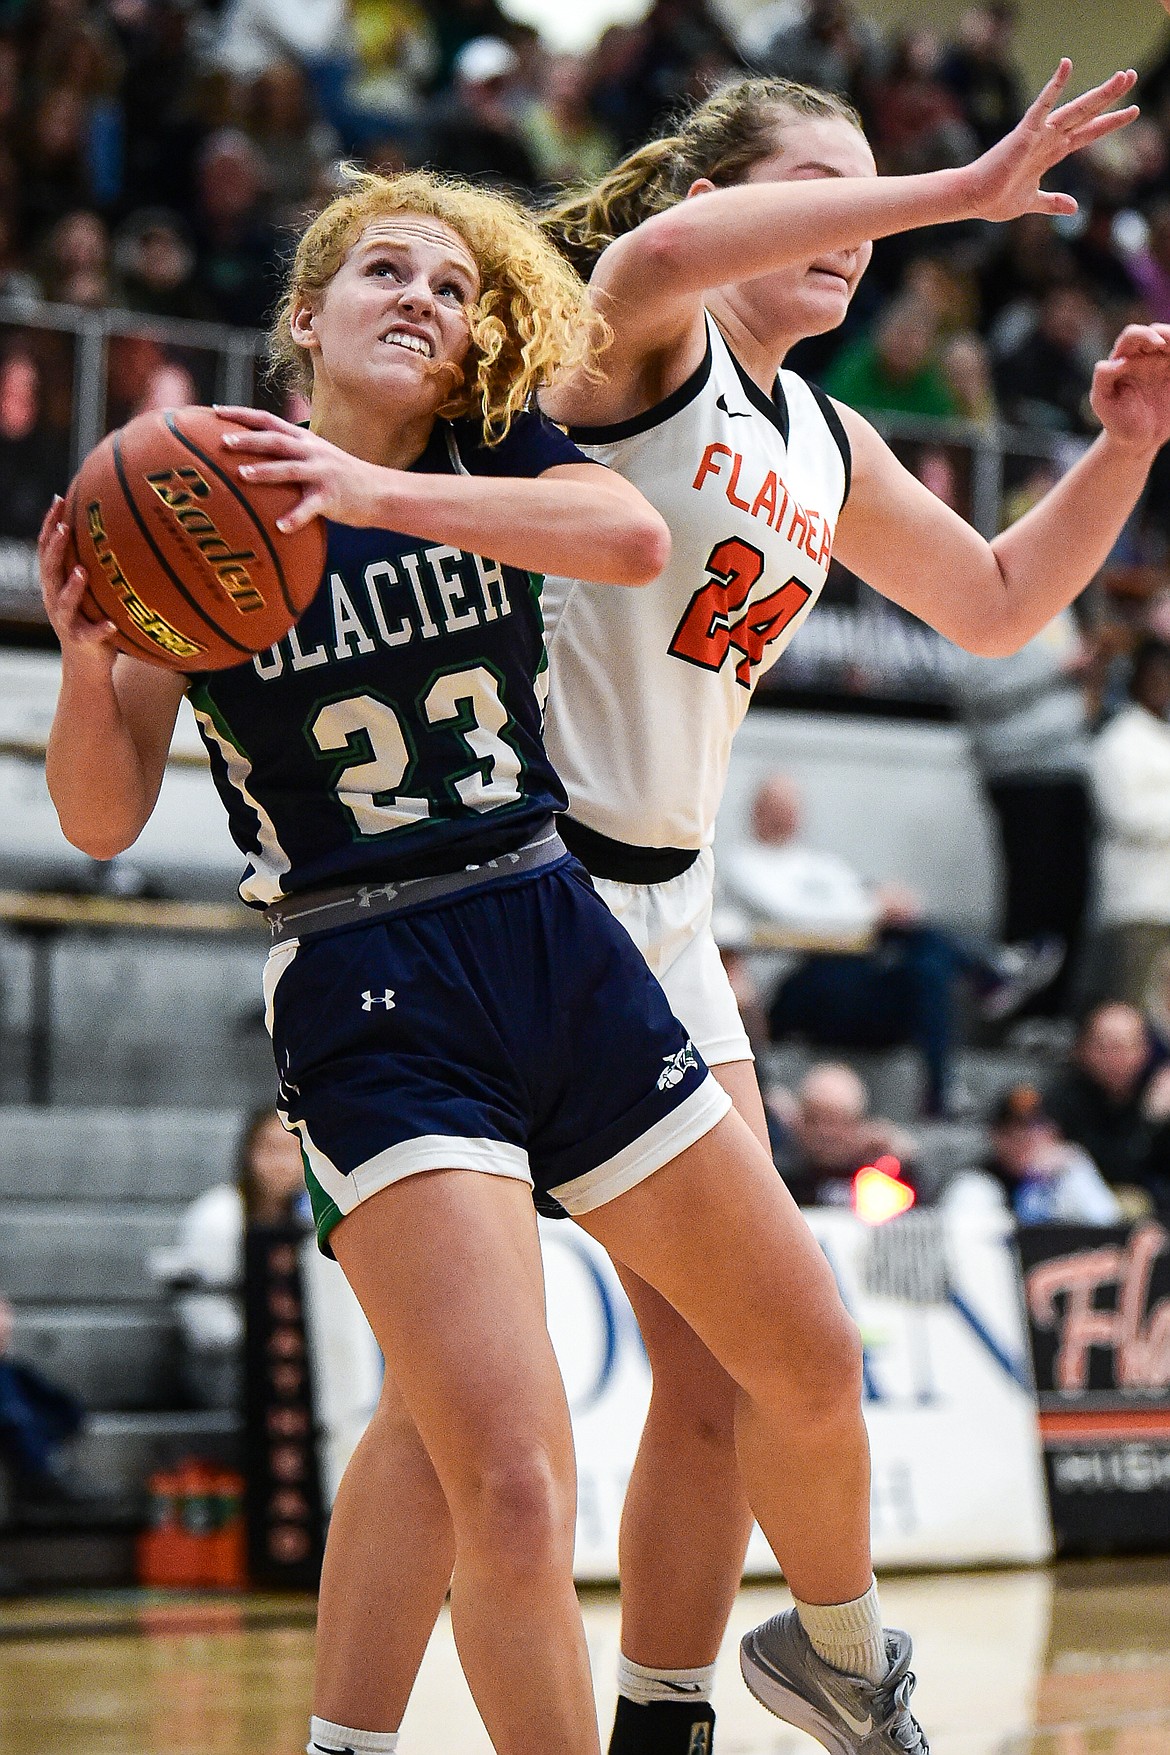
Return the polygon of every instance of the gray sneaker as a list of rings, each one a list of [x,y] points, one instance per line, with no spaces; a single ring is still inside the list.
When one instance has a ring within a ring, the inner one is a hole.
[[[886,1629],[885,1636],[890,1667],[884,1680],[877,1685],[834,1669],[815,1652],[793,1608],[774,1617],[743,1637],[740,1648],[741,1670],[750,1692],[772,1713],[818,1740],[831,1755],[929,1755],[928,1742],[907,1704],[916,1679],[909,1668],[912,1646],[907,1633]]]

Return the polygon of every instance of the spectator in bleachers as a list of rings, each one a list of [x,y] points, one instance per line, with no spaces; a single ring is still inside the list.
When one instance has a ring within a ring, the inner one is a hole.
[[[26,265],[19,243],[18,227],[15,209],[0,202],[0,298],[28,305],[34,305],[40,298],[41,288],[36,277]]]
[[[274,1111],[265,1107],[248,1118],[239,1143],[235,1181],[210,1187],[186,1209],[175,1245],[154,1252],[149,1263],[153,1276],[173,1289],[180,1332],[182,1384],[193,1405],[214,1408],[236,1408],[242,1395],[244,1322],[242,1304],[245,1229],[252,1225],[291,1225],[310,1229],[299,1141],[285,1130]]]
[[[936,34],[929,29],[908,27],[893,37],[889,63],[882,77],[873,84],[869,97],[870,135],[879,169],[890,174],[912,174],[968,162],[982,150],[964,119],[959,104],[942,79],[940,45]]]
[[[1141,308],[1138,280],[1132,265],[1116,242],[1114,232],[1119,210],[1117,202],[1101,196],[1093,200],[1083,217],[1082,228],[1070,245],[1078,277],[1109,317],[1111,327],[1116,328],[1130,321],[1153,320],[1153,313],[1148,306]]]
[[[753,61],[760,71],[779,75],[856,98],[880,67],[883,46],[878,28],[852,0],[800,0],[796,8],[788,8],[769,37],[756,45]]]
[[[441,5],[432,0],[424,0],[434,34],[437,57],[433,78],[433,90],[441,90],[450,83],[456,58],[465,44],[478,37],[492,36],[508,40],[513,24],[497,0],[445,0]]]
[[[1026,215],[999,230],[977,272],[983,329],[995,353],[1002,354],[1021,343],[1033,328],[1040,303],[1053,288],[1075,281],[1076,265],[1070,244],[1058,235],[1042,216]]]
[[[989,353],[981,337],[972,331],[965,331],[953,335],[944,342],[940,359],[943,380],[954,403],[956,416],[987,427],[993,425],[999,416]]]
[[[891,411],[940,418],[952,417],[959,411],[938,362],[939,325],[935,312],[922,299],[903,295],[883,310],[872,329],[847,345],[824,374],[825,389],[851,406],[864,411]]]
[[[1016,653],[1002,658],[980,657],[955,649],[951,676],[956,708],[969,738],[969,749],[997,821],[1004,873],[1004,890],[1000,937],[1006,942],[1053,938],[1065,947],[1064,960],[1050,985],[1027,1002],[1029,1011],[1057,1017],[1069,1009],[1085,923],[1091,873],[1093,826],[1088,773],[1091,749],[1086,704],[1080,680],[1086,652],[1071,611],[1067,611]]]
[[[1017,424],[1083,435],[1095,434],[1099,426],[1088,402],[1095,363],[1108,354],[1110,342],[1103,314],[1086,289],[1073,283],[1053,287],[1043,296],[1033,329],[998,359],[995,370],[996,389],[1005,418]]]
[[[502,38],[484,36],[467,41],[455,57],[450,88],[436,98],[426,122],[427,159],[438,167],[464,177],[497,181],[516,191],[533,191],[540,180],[517,118],[520,60],[514,48]]]
[[[67,1446],[82,1428],[86,1411],[80,1398],[52,1381],[30,1362],[12,1357],[14,1311],[7,1298],[0,1296],[0,1461],[8,1477],[16,1514],[60,1511],[94,1505],[97,1498],[85,1482],[68,1469],[66,1462]]]
[[[789,779],[776,775],[757,790],[751,813],[752,840],[732,850],[722,862],[722,877],[731,901],[775,927],[856,947],[804,955],[794,971],[782,977],[767,1006],[768,1028],[773,1041],[799,1036],[820,1047],[882,1049],[910,1043],[921,1053],[925,1075],[924,1114],[945,1115],[955,1106],[953,1059],[958,1037],[956,1007],[961,984],[976,992],[986,1016],[1004,1018],[1053,977],[1061,950],[1043,941],[1028,946],[993,948],[967,942],[923,919],[920,900],[901,885],[870,886],[843,859],[800,842],[801,800]]]
[[[1146,244],[1129,260],[1129,272],[1137,287],[1145,307],[1147,321],[1170,322],[1170,200],[1162,199],[1154,205],[1148,215],[1148,232]]]
[[[1143,1015],[1129,1003],[1110,1001],[1095,1007],[1084,1020],[1069,1062],[1054,1076],[1045,1094],[1047,1110],[1066,1137],[1086,1149],[1107,1183],[1114,1189],[1137,1189],[1156,1205],[1166,1204],[1167,1121],[1170,1116],[1170,1067],[1158,1067]]]
[[[69,475],[68,435],[59,431],[46,417],[41,367],[32,349],[18,340],[11,343],[0,356],[0,522],[0,538],[34,539],[52,494],[64,491]]]
[[[1025,110],[1023,84],[1012,52],[1018,10],[1015,5],[996,0],[993,4],[970,7],[959,18],[957,40],[943,59],[939,75],[954,94],[966,122],[976,138],[978,153],[987,149],[1015,126]]]
[[[1129,701],[1098,736],[1093,754],[1093,781],[1102,828],[1100,868],[1100,918],[1109,938],[1111,991],[1140,1006],[1156,959],[1170,941],[1170,643],[1147,637],[1135,651],[1128,687]]]
[[[645,19],[632,28],[607,32],[599,48],[597,67],[599,78],[595,115],[614,136],[623,153],[660,131],[668,115],[690,98],[697,98],[743,68],[738,50],[711,0],[653,0]]]
[[[148,374],[141,395],[132,408],[132,415],[148,412],[192,406],[200,401],[199,391],[193,375],[181,361],[164,355]]]
[[[207,300],[200,294],[194,282],[195,256],[193,246],[180,219],[166,209],[138,209],[118,228],[113,245],[119,304],[128,310],[160,317],[186,319],[207,318],[211,313]]]
[[[227,0],[220,19],[218,33],[211,47],[210,58],[241,82],[253,81],[281,62],[293,61],[312,70],[332,70],[337,64],[347,69],[352,49],[346,0]]]
[[[414,0],[353,0],[352,17],[356,60],[348,83],[349,133],[359,149],[366,140],[390,137],[406,138],[417,125],[422,106],[423,93],[438,71],[440,50],[434,24],[425,7]]]
[[[249,95],[248,135],[259,156],[264,186],[274,205],[277,223],[293,223],[300,216],[323,166],[339,158],[342,146],[336,130],[318,116],[304,70],[288,59],[273,62],[252,84]]]
[[[85,108],[80,94],[63,85],[42,93],[34,104],[25,135],[20,187],[23,223],[30,234],[41,235],[67,213],[88,203],[92,195],[85,160]]]
[[[49,301],[98,309],[111,303],[110,242],[107,226],[99,215],[87,209],[79,209],[63,216],[48,235],[42,257],[41,276],[45,296]]]
[[[560,55],[551,59],[543,92],[527,107],[523,119],[525,137],[540,181],[546,184],[596,182],[616,157],[615,141],[591,113],[591,63],[584,56]]]
[[[270,316],[278,291],[278,246],[265,184],[263,163],[254,145],[241,130],[224,128],[211,135],[199,154],[196,228],[197,284],[218,321],[237,326],[262,327]]]
[[[1020,1224],[1046,1223],[1113,1224],[1122,1220],[1122,1207],[1085,1149],[1065,1138],[1035,1085],[1020,1082],[1003,1093],[990,1118],[990,1148],[981,1168],[997,1185]]]
[[[121,96],[124,143],[125,208],[160,206],[174,210],[188,223],[192,222],[196,155],[209,126],[199,111],[197,65],[193,44],[204,16],[182,0],[155,0],[148,6],[128,5],[117,8],[114,17],[125,65]]]
[[[803,1206],[836,1206],[849,1204],[853,1178],[860,1169],[884,1155],[897,1159],[907,1180],[913,1182],[914,1141],[908,1133],[887,1120],[870,1114],[870,1096],[860,1076],[849,1065],[825,1062],[812,1066],[800,1083],[794,1098],[781,1091],[769,1092],[768,1113],[770,1136],[775,1163],[796,1202]]]

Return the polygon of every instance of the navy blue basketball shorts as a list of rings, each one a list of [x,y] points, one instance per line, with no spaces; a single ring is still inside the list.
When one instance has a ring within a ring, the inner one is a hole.
[[[382,916],[372,923],[283,943],[272,950],[265,973],[267,1014],[280,1076],[282,1118],[301,1138],[320,1245],[353,1207],[398,1180],[433,1169],[462,1169],[527,1181],[541,1211],[557,1216],[586,1214],[632,1188],[711,1130],[731,1102],[707,1068],[631,939],[598,896],[580,864],[568,859],[520,881],[504,879],[452,900]]]

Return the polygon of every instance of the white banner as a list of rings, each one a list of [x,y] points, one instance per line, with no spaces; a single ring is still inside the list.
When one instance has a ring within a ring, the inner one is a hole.
[[[1052,1540],[1022,1311],[1019,1273],[1006,1214],[943,1216],[917,1211],[876,1229],[865,1226],[849,1212],[825,1210],[807,1214],[865,1342],[865,1413],[871,1441],[874,1557],[878,1567],[963,1565],[1039,1561],[1052,1555]],[[550,1327],[571,1407],[579,1477],[576,1576],[584,1582],[616,1578],[619,1515],[650,1395],[650,1370],[632,1311],[605,1251],[572,1223],[540,1220]],[[322,1296],[321,1278],[341,1280],[339,1270],[319,1258],[310,1273],[310,1321],[316,1366],[318,1419],[323,1429],[323,1476],[331,1491],[372,1407],[377,1385],[370,1369],[372,1342],[349,1295]],[[747,1574],[761,1576],[779,1571],[758,1529],[748,1554]]]

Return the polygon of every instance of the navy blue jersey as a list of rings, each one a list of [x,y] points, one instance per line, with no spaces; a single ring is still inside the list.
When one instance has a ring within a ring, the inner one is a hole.
[[[234,840],[249,861],[239,892],[245,901],[261,906],[285,894],[372,877],[399,878],[448,870],[512,849],[567,801],[542,744],[547,671],[540,604],[541,576],[403,533],[330,524],[321,588],[291,634],[247,664],[191,678],[190,695]],[[470,422],[437,422],[427,448],[411,468],[421,472],[533,478],[555,465],[587,461],[573,443],[538,413],[524,413],[498,447],[487,449]]]

